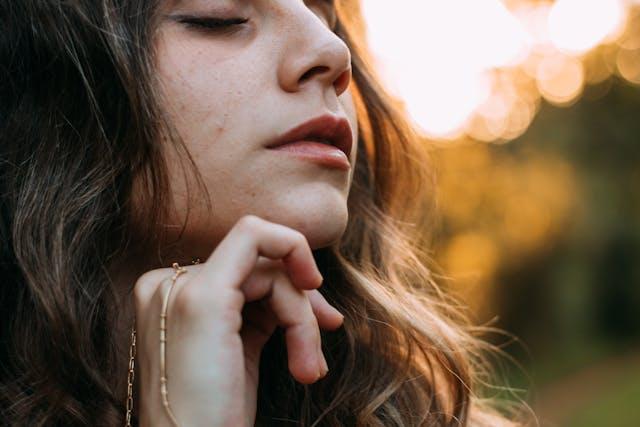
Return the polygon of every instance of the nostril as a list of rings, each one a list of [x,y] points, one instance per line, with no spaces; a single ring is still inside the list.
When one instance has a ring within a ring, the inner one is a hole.
[[[338,95],[342,94],[348,87],[350,83],[351,79],[351,70],[349,67],[349,69],[340,74],[340,76],[335,80],[334,85],[335,88]]]
[[[300,81],[301,83],[304,82],[312,77],[317,74],[321,74],[329,70],[330,68],[326,66],[315,66],[306,72],[301,76]]]

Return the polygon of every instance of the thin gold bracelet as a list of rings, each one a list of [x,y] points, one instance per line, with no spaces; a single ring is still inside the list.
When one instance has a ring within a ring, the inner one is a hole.
[[[176,263],[172,263],[175,273],[172,279],[172,283],[167,294],[164,298],[161,316],[160,334],[161,358],[160,364],[161,374],[161,393],[164,406],[174,426],[179,427],[174,415],[169,406],[168,397],[165,360],[166,360],[166,315],[169,297],[178,276],[187,271]],[[127,378],[127,391],[125,427],[131,427],[131,422],[133,411],[133,386],[135,375],[136,341],[136,335],[135,316],[131,331],[131,340],[129,354],[129,364]],[[200,258],[193,258],[191,263],[195,265],[200,263]]]
[[[162,306],[162,310],[160,318],[160,379],[161,385],[160,390],[162,398],[162,404],[170,420],[175,427],[179,427],[179,424],[174,415],[169,404],[166,371],[166,325],[168,301],[177,279],[179,275],[187,272],[186,268],[179,266],[179,263],[173,263],[172,267],[174,268],[175,273],[172,277],[172,282],[167,293],[164,297]]]

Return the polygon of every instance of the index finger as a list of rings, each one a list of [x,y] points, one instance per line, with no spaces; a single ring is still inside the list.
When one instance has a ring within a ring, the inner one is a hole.
[[[242,283],[255,267],[260,255],[272,259],[281,259],[292,283],[299,289],[308,290],[316,289],[321,285],[323,278],[317,267],[316,263],[306,237],[301,233],[286,226],[270,222],[253,215],[247,215],[239,220],[202,266],[200,277],[205,277],[213,282],[239,290]]]

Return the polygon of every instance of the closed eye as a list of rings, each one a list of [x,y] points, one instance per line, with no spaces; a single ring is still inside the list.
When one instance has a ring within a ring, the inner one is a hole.
[[[249,21],[248,18],[228,18],[205,17],[181,15],[171,17],[176,21],[188,27],[196,30],[212,32],[225,32],[232,31],[234,27],[239,26]]]

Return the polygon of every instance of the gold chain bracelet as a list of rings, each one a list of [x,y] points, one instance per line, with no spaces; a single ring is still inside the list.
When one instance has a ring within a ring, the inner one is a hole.
[[[164,297],[162,307],[160,319],[160,390],[162,399],[162,403],[169,418],[175,427],[179,427],[179,424],[174,415],[169,403],[166,373],[166,325],[168,302],[176,281],[179,275],[188,272],[185,268],[178,265],[178,263],[173,263],[172,267],[174,268],[175,272],[172,278],[172,282],[167,293]]]
[[[179,263],[172,263],[175,272],[172,278],[172,282],[167,293],[164,298],[162,308],[160,323],[160,370],[161,392],[162,402],[167,414],[174,426],[180,427],[169,405],[166,372],[166,324],[168,301],[176,281],[179,275],[187,272],[186,268],[179,266]],[[129,353],[129,363],[127,381],[127,391],[126,410],[125,427],[131,427],[131,418],[133,410],[133,385],[135,376],[136,338],[135,319],[131,334],[131,343]],[[195,265],[200,263],[200,258],[195,258],[191,263]]]

